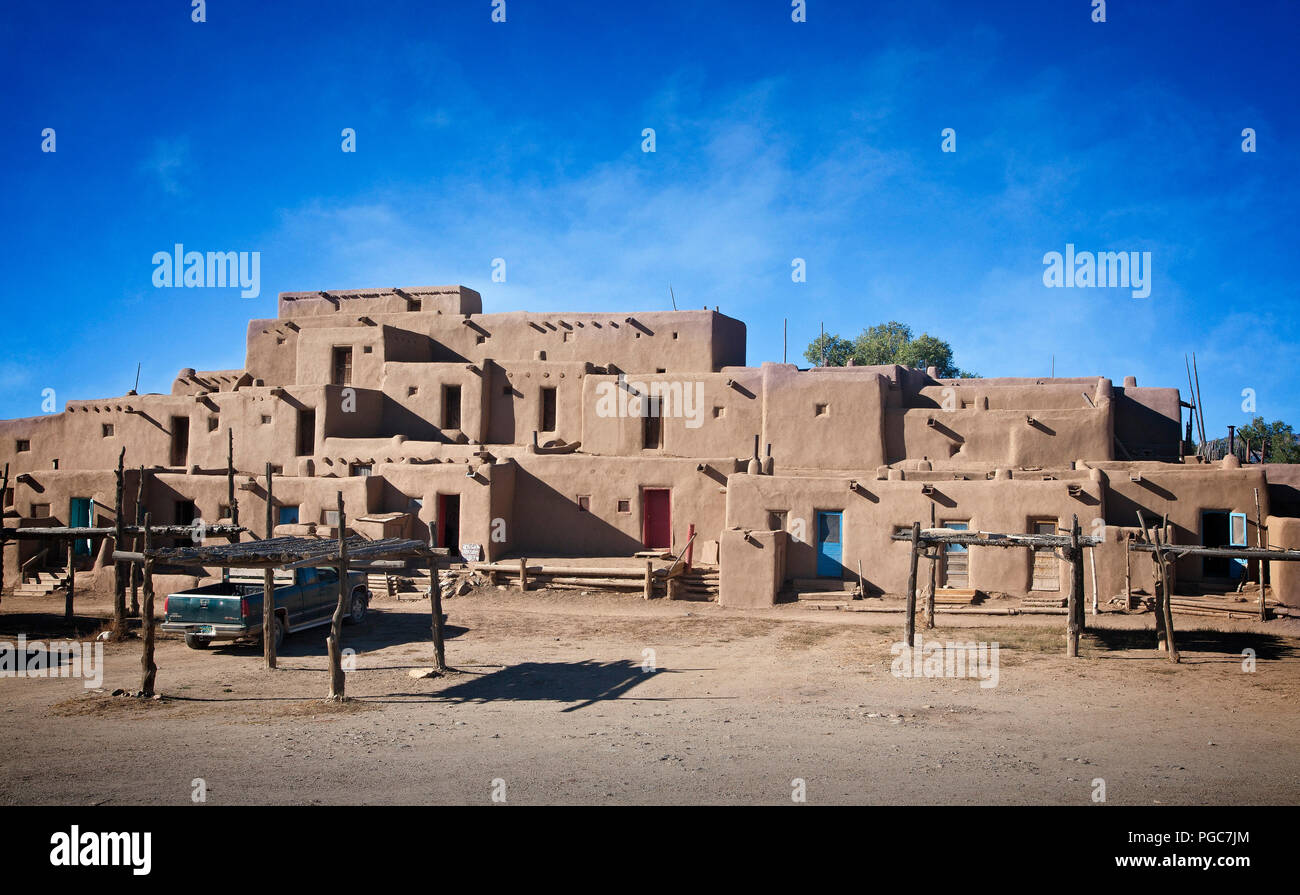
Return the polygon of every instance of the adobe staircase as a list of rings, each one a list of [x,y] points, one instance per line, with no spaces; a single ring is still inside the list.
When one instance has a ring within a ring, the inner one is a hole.
[[[13,591],[13,596],[47,596],[66,587],[68,580],[67,571],[57,570],[51,571],[40,571],[32,575],[28,575]]]
[[[796,601],[811,608],[826,609],[838,609],[852,601],[856,590],[856,582],[836,579],[793,579],[787,582],[779,597],[780,602]]]

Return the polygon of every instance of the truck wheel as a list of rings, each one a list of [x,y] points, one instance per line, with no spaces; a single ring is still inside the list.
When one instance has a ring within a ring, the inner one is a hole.
[[[368,605],[367,595],[363,589],[359,588],[352,592],[348,615],[344,619],[353,624],[361,623],[367,613]]]
[[[208,648],[212,642],[211,638],[205,637],[201,637],[187,633],[184,638],[187,647],[197,650],[204,650]]]

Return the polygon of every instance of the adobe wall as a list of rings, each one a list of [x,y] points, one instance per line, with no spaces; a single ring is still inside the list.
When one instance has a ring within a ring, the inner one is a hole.
[[[1292,608],[1300,608],[1300,562],[1292,561],[1283,562],[1271,561],[1269,565],[1269,580],[1272,598],[1282,604]],[[1269,543],[1271,547],[1295,550],[1300,550],[1300,518],[1269,516],[1265,521],[1268,531]]]

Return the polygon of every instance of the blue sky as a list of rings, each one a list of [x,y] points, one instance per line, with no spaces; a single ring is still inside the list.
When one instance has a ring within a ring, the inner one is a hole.
[[[788,319],[792,362],[822,325],[845,336],[893,318],[950,341],[960,366],[988,375],[1048,375],[1097,375],[1186,389],[1184,354],[1197,352],[1211,435],[1246,420],[1241,391],[1255,389],[1258,413],[1300,425],[1300,318],[1297,313],[1297,3],[1109,2],[1104,23],[1091,22],[1091,1],[837,3],[807,0],[807,23],[792,23],[789,0],[736,3],[507,0],[505,24],[491,22],[492,0],[364,3],[209,1],[206,23],[191,22],[190,2],[8,2],[0,16],[6,327],[0,362],[0,417],[39,415],[45,387],[63,401],[123,394],[142,361],[141,391],[167,391],[178,368],[239,368],[247,319],[274,316],[277,291],[462,283],[482,292],[486,311],[668,309],[670,283],[681,307],[716,306],[749,324],[748,363],[782,359],[782,319]],[[152,256],[178,242],[198,251],[261,251],[261,297],[241,298],[237,289],[154,289]],[[1151,251],[1154,283],[1145,300],[1123,289],[1049,289],[1042,284],[1043,255],[1071,244],[1090,251]],[[492,258],[506,259],[507,282],[491,283]],[[41,131],[56,129],[57,153],[41,153]],[[957,152],[941,153],[941,130],[956,130]],[[806,259],[807,283],[791,282],[793,258]],[[340,151],[344,127],[356,129],[357,152]],[[1257,152],[1241,152],[1244,127],[1256,129]],[[656,153],[641,152],[645,127],[656,129]]]

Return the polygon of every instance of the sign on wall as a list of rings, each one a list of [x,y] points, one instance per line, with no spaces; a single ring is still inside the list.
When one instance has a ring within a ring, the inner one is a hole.
[[[480,562],[482,559],[482,546],[479,544],[462,544],[460,547],[460,552],[463,558],[469,562]]]

